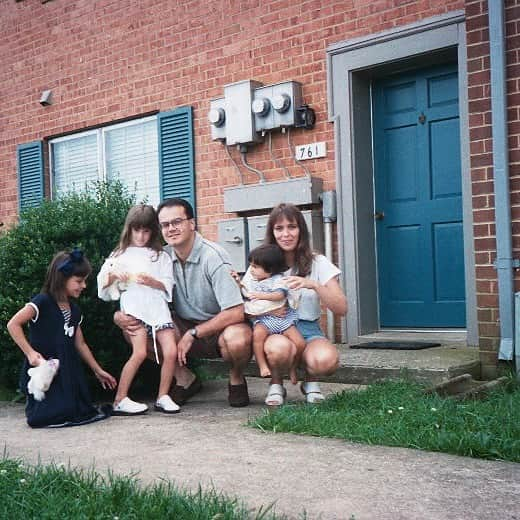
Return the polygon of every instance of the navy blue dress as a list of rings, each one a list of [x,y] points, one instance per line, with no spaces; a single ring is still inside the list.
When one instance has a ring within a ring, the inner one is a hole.
[[[20,382],[22,391],[27,395],[26,414],[28,425],[35,428],[53,426],[70,426],[82,424],[106,418],[107,414],[99,411],[92,403],[84,375],[81,358],[74,344],[77,328],[81,319],[81,312],[78,306],[71,302],[71,315],[69,323],[65,323],[63,314],[56,301],[49,294],[39,294],[30,301],[38,310],[37,320],[29,324],[31,346],[47,359],[52,358],[58,358],[60,363],[59,369],[50,387],[42,401],[35,400],[32,395],[27,393],[27,383],[29,379],[27,372],[30,366],[26,358],[23,366]]]

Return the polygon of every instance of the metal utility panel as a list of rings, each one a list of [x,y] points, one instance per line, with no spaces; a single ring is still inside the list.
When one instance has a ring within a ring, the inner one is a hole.
[[[247,223],[249,242],[249,249],[250,251],[262,244],[264,241],[268,219],[268,215],[262,215],[260,216],[250,217],[247,219]]]
[[[314,211],[308,210],[302,212],[304,218],[311,236],[311,248],[322,253],[324,252],[323,227],[321,215],[320,211]],[[249,240],[249,251],[261,245],[264,241],[267,227],[268,215],[260,215],[262,216],[249,217],[247,220],[247,224]]]
[[[252,105],[252,111],[254,115],[255,126],[257,132],[261,131],[294,126],[296,122],[296,109],[302,105],[302,87],[301,83],[293,81],[289,81],[258,88],[254,92],[254,97]]]
[[[224,86],[226,129],[226,144],[228,145],[252,143],[261,141],[262,137],[256,132],[255,123],[251,108],[255,89],[261,87],[262,83],[250,80],[246,80]]]
[[[296,122],[296,110],[302,103],[302,87],[301,83],[294,81],[289,81],[281,83],[272,86],[273,92],[272,104],[274,109],[274,127],[277,128],[294,126]]]
[[[245,272],[247,265],[248,245],[246,223],[244,218],[236,218],[218,222],[218,243],[227,251],[231,258],[232,264],[234,268],[237,272]]]
[[[274,110],[272,106],[273,90],[273,85],[259,88],[254,91],[254,98],[252,104],[252,110],[254,117],[256,132],[267,130],[275,129],[274,118]]]
[[[297,205],[312,204],[316,204],[320,202],[319,196],[322,191],[323,182],[320,178],[304,176],[305,177],[295,177],[287,180],[245,185],[241,185],[224,189],[224,210],[227,212],[238,212],[271,209],[278,204],[282,202],[288,202]]]
[[[208,118],[211,124],[211,134],[212,140],[219,140],[226,141],[226,120],[225,105],[226,103],[225,98],[218,98],[210,101],[210,110],[208,116]]]

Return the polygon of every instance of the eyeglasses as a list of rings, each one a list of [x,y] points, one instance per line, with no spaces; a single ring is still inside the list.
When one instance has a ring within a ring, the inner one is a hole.
[[[183,222],[191,219],[189,218],[175,218],[174,220],[168,221],[159,222],[161,229],[165,230],[169,229],[170,226],[175,229],[176,229],[180,228]]]

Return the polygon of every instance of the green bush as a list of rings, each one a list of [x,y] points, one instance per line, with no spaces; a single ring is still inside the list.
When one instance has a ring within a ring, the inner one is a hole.
[[[41,290],[48,264],[57,251],[78,246],[85,252],[93,267],[93,273],[79,301],[84,317],[82,328],[87,342],[103,367],[118,377],[122,365],[128,356],[128,348],[123,340],[121,332],[113,323],[113,313],[117,308],[117,303],[107,303],[98,299],[95,278],[104,260],[116,245],[129,207],[134,203],[134,198],[118,183],[98,183],[93,191],[76,194],[69,194],[55,201],[45,201],[39,206],[22,211],[19,224],[0,235],[0,354],[0,381],[8,388],[16,388],[23,354],[10,338],[5,325],[12,315]]]

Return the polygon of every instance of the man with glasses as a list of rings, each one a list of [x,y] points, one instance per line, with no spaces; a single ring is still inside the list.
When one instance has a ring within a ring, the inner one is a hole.
[[[167,244],[164,249],[172,256],[175,281],[173,300],[173,319],[177,327],[178,356],[179,362],[175,373],[176,383],[169,394],[177,404],[182,405],[201,388],[201,383],[186,366],[187,357],[206,358],[221,357],[230,363],[229,396],[229,405],[236,407],[247,406],[249,402],[247,384],[243,374],[244,369],[251,357],[251,330],[244,320],[243,300],[238,285],[231,276],[232,265],[227,253],[217,244],[203,238],[197,231],[192,207],[185,199],[171,198],[163,201],[157,208],[158,217],[163,237]],[[116,323],[129,334],[140,325],[131,317],[118,312],[115,318]]]

